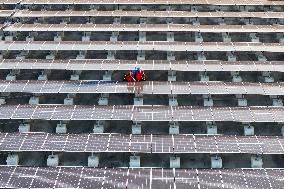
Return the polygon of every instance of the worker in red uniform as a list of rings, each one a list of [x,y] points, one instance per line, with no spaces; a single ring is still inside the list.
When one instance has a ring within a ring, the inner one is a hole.
[[[135,70],[129,71],[128,73],[124,75],[124,80],[129,82],[140,81],[145,81],[145,76],[144,71],[139,68],[138,68]]]
[[[139,68],[138,67],[135,73],[135,77],[136,81],[138,81],[145,80],[145,76],[144,71]]]

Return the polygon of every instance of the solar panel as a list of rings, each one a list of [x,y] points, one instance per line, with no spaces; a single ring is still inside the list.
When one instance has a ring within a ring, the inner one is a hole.
[[[172,51],[198,51],[196,52],[205,51],[224,51],[224,52],[231,51],[256,51],[279,52],[284,52],[284,45],[279,43],[265,43],[243,42],[201,42],[202,43],[194,42],[181,42],[173,41],[175,42],[165,41],[148,41],[144,42],[132,41],[118,41],[114,42],[108,41],[94,41],[90,42],[74,41],[64,41],[60,42],[50,41],[33,41],[29,42],[23,41],[2,41],[0,44],[0,50],[54,50],[58,51],[59,50],[63,51],[68,50],[127,50],[132,49],[139,50]]]
[[[142,67],[144,71],[145,70],[165,70],[188,71],[269,71],[284,72],[284,61],[216,61],[212,60],[200,61],[186,61],[174,60],[170,61],[164,60],[142,60],[138,61],[134,60],[121,60],[91,59],[81,60],[74,59],[64,60],[57,60],[35,59],[24,59],[20,60],[12,59],[3,59],[0,65],[0,69],[42,69],[75,70],[127,70],[131,69],[136,66]]]
[[[154,4],[158,5],[163,4],[169,5],[167,4],[187,4],[192,5],[190,4],[199,5],[197,4],[206,5],[284,5],[282,1],[273,0],[275,1],[263,0],[254,0],[250,1],[242,0],[244,1],[230,0],[216,0],[212,1],[204,0],[197,0],[193,1],[189,0],[182,0],[178,1],[170,0],[145,0],[141,1],[129,0],[110,0],[106,1],[98,0],[68,0],[64,1],[50,0],[24,0],[20,1],[21,4],[105,4],[103,5],[110,4]],[[8,4],[15,4],[19,2],[19,1],[11,1],[13,2]],[[7,0],[2,0],[4,4]]]
[[[231,82],[217,82],[213,81],[203,82],[179,82],[171,81],[173,82],[165,81],[148,81],[137,83],[133,83],[110,81],[97,80],[83,81],[85,80],[77,81],[54,81],[50,80],[44,81],[20,80],[10,81],[0,80],[0,92],[14,92],[37,93],[130,93],[153,94],[224,94],[247,94],[270,95],[282,95],[284,90],[280,87],[284,83],[255,83],[243,82],[239,83]]]
[[[5,187],[13,188],[17,187],[30,188],[90,188],[94,187],[99,188],[103,187],[108,188],[135,188],[135,186],[142,186],[146,188],[157,188],[161,187],[166,188],[172,186],[179,188],[192,188],[192,189],[213,187],[224,188],[228,188],[233,186],[236,188],[271,188],[275,189],[284,187],[282,180],[284,172],[284,169],[222,169],[218,170],[210,169],[187,169],[135,168],[98,168],[76,167],[13,167],[1,166],[0,169],[0,187],[4,188]]]
[[[109,134],[64,134],[30,133],[1,133],[0,135],[2,139],[0,145],[1,151],[38,151],[81,152],[127,152],[150,153],[178,153],[176,154],[185,153],[238,153],[261,154],[283,154],[284,150],[283,148],[284,138],[271,136],[272,137],[260,136],[227,136],[185,135],[137,135]]]
[[[103,17],[149,17],[166,18],[170,17],[179,18],[221,18],[219,17],[226,18],[266,18],[270,19],[275,18],[283,18],[284,14],[283,12],[224,12],[220,11],[216,12],[202,12],[180,11],[152,11],[148,10],[138,11],[124,11],[120,10],[108,11],[77,11],[68,10],[62,11],[53,11],[17,10],[13,15],[9,14],[11,12],[3,12],[3,17],[6,15],[11,16],[15,18],[34,17],[84,17],[88,16]],[[18,23],[16,26],[12,25],[8,28],[12,29],[12,31],[17,31],[17,26],[21,31],[29,31],[34,28],[37,31],[56,31],[64,29],[56,24],[50,25],[44,28],[40,25],[36,27],[24,24],[21,26]],[[85,29],[92,31],[102,31],[105,26],[99,25],[92,27],[92,25],[84,25],[78,26],[75,24],[68,24],[66,29],[69,31],[81,31]],[[253,25],[251,26],[242,26],[238,29],[243,29],[246,31],[236,31],[239,32],[249,32],[254,29],[255,30],[265,30],[269,32],[273,32],[274,31],[268,30],[269,26],[265,25],[259,25],[260,29]],[[210,28],[217,31],[223,28],[231,29],[231,33],[237,28],[241,26],[228,25],[230,26],[216,26],[216,28],[212,28],[211,26],[207,26],[203,29],[207,30]],[[190,29],[188,28],[194,29],[193,26],[188,25],[174,29],[179,31],[184,31]],[[113,30],[114,29],[113,25],[106,25],[105,31]],[[153,25],[155,29],[159,30],[163,28],[166,29],[161,25]],[[273,27],[271,28],[275,29],[283,29],[282,25]],[[121,29],[124,28],[127,30],[128,24],[120,26],[118,25]],[[200,28],[202,29],[203,25],[195,27],[195,31]],[[176,26],[172,24],[169,28],[172,30]],[[137,26],[146,29],[147,24],[143,26]],[[148,31],[153,31],[150,26]],[[21,29],[18,27],[24,27]]]

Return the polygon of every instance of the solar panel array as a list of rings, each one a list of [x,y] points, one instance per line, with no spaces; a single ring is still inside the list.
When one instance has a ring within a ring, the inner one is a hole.
[[[284,72],[284,61],[219,61],[215,60],[197,61],[185,61],[173,60],[169,61],[165,60],[122,60],[92,59],[85,59],[87,60],[79,59],[60,60],[52,59],[54,60],[42,59],[23,59],[19,60],[13,59],[3,59],[0,65],[0,69],[39,69],[62,70],[129,70],[134,68],[132,67],[141,67],[145,70],[163,70],[186,71],[252,71],[263,71]]]
[[[26,133],[22,134],[6,133],[1,133],[0,149],[3,151],[55,151],[64,152],[125,152],[148,153],[219,153],[237,153],[260,154],[284,154],[284,137],[255,136],[230,136],[184,135],[132,135],[110,134],[62,134],[62,135],[42,133]]]
[[[284,91],[283,77],[284,67],[284,21],[284,1],[280,0],[106,0],[0,0],[0,28],[3,39],[0,44],[0,188],[102,188],[147,189],[220,188],[279,189],[284,188],[284,169],[271,167],[283,167],[284,137],[279,135],[275,136],[274,132],[284,121],[284,107],[279,103],[275,105],[275,99],[282,102]],[[246,126],[260,125],[257,129],[275,124],[270,135],[260,134],[248,136],[220,133],[218,125],[218,134],[183,134],[191,128],[187,128],[179,134],[151,133],[152,129],[146,128],[145,134],[113,133],[113,121],[125,132],[126,122],[132,122],[132,128],[141,122],[162,129],[162,123],[173,124],[181,124],[185,127],[195,126],[200,127],[218,123],[227,129],[240,130],[239,125]],[[141,67],[151,79],[141,82],[125,82],[115,79],[120,73]],[[61,126],[71,122],[77,124],[78,133],[66,132],[37,132],[43,127],[48,127],[55,123]],[[107,105],[81,104],[80,95],[88,101],[90,94],[100,94],[102,98],[109,98],[108,93],[116,97],[109,101]],[[184,97],[199,96],[205,102],[214,96],[214,106],[201,106],[183,105]],[[94,131],[96,125],[110,123],[105,133],[87,133],[82,125],[95,122]],[[258,105],[228,106],[226,98],[244,101],[246,96],[252,96]],[[157,100],[152,103],[147,102],[141,105],[124,104],[131,94],[137,98],[148,96]],[[30,124],[32,132],[14,132],[12,127],[16,124],[26,124]],[[47,98],[48,104],[26,104],[26,97]],[[103,70],[113,74],[110,79],[85,79],[88,74],[98,78]],[[74,98],[73,105],[50,103],[58,102],[61,95],[68,95],[65,99]],[[48,158],[55,153],[60,159],[58,166],[48,166]],[[173,161],[165,158],[180,158],[179,168],[169,169],[166,164]],[[213,169],[214,157],[224,157],[222,168]],[[88,157],[101,157],[98,167],[90,166]],[[137,168],[131,168],[131,157],[138,157],[142,159]],[[257,169],[246,167],[253,167],[254,158],[260,158],[264,163]],[[8,160],[14,155],[21,159],[12,167]],[[118,156],[122,162],[127,157],[128,164],[113,162]],[[34,79],[37,74],[47,74],[46,79]],[[81,78],[68,80],[71,72]],[[206,79],[207,72],[213,72],[214,79]],[[162,71],[167,72],[168,80],[162,79]],[[170,105],[170,99],[179,101],[178,105]],[[273,101],[272,105],[258,100],[267,99]],[[234,76],[243,77],[239,82],[234,81]],[[166,95],[166,104],[158,105]],[[222,76],[229,73],[232,81]],[[217,100],[225,102],[215,105],[215,95]],[[164,33],[167,40],[159,40]],[[156,169],[156,158],[159,162]],[[199,72],[198,80],[195,72]],[[250,163],[243,164],[248,159]],[[48,96],[55,98],[50,100]],[[203,164],[194,163],[199,161]]]
[[[99,169],[80,167],[73,168],[67,167],[56,167],[52,168],[36,167],[0,167],[0,176],[1,178],[0,187],[4,188],[5,187],[42,188],[116,188],[178,188],[182,189],[191,187],[192,189],[213,187],[224,188],[232,187],[239,188],[254,188],[265,189],[269,188],[276,189],[283,187],[283,183],[281,180],[283,177],[284,169],[228,169],[215,170],[201,169],[155,169],[139,168],[129,169],[125,168],[107,169],[103,168]]]
[[[89,42],[75,41],[64,41],[60,42],[50,41],[12,41],[14,42],[6,41],[0,41],[0,50],[5,51],[14,51],[21,50],[30,51],[43,50],[55,51],[62,50],[60,51],[85,50],[115,50],[119,51],[132,49],[137,51],[141,50],[148,51],[152,50],[157,51],[193,51],[200,52],[209,51],[209,52],[217,50],[221,52],[235,51],[242,52],[258,51],[277,52],[284,52],[284,45],[279,43],[265,43],[243,42],[184,42],[156,41],[148,41],[144,42],[130,41],[118,41],[114,42],[108,41],[93,41]]]
[[[0,92],[14,92],[37,93],[108,93],[129,93],[152,94],[212,94],[210,95],[219,94],[247,94],[270,95],[283,95],[284,87],[284,83],[252,83],[242,82],[238,83],[232,82],[216,82],[212,81],[196,82],[189,82],[167,81],[164,82],[160,81],[148,81],[137,83],[130,83],[114,81],[106,81],[102,80],[96,81],[85,80],[75,81],[50,81],[18,80],[12,81],[0,80]]]
[[[233,107],[209,107],[187,106],[146,106],[124,105],[102,106],[96,105],[92,106],[82,105],[2,105],[0,111],[0,119],[21,119],[25,120],[32,119],[55,120],[121,120],[144,121],[223,121],[246,122],[284,122],[284,107],[280,106],[267,106]]]

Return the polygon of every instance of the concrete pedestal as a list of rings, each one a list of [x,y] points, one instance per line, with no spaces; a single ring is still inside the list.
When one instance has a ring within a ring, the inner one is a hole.
[[[142,128],[141,130],[142,127],[141,122],[134,122],[132,125],[132,134],[141,134],[142,132],[141,133]]]
[[[98,102],[98,106],[99,105],[105,106],[108,105],[108,98],[106,97],[100,97]]]
[[[90,40],[90,36],[82,36],[82,41],[85,42],[89,42]]]
[[[62,41],[62,37],[60,36],[55,36],[54,39],[55,42],[61,42]]]
[[[49,155],[47,159],[47,166],[54,167],[58,166],[59,164],[59,156],[57,155]]]
[[[180,168],[180,157],[173,156],[171,157],[170,158],[170,168]]]
[[[52,60],[55,59],[55,55],[53,54],[48,54],[50,55],[46,55],[46,59],[48,60]]]
[[[92,156],[88,156],[88,167],[98,167],[99,163],[99,157],[95,155],[90,155]]]
[[[27,43],[28,42],[34,41],[34,37],[28,36],[26,38]]]
[[[264,82],[269,83],[273,83],[274,82],[274,78],[271,76],[267,77],[264,77]]]
[[[217,134],[217,125],[209,124],[207,126],[207,134],[212,134],[213,135]]]
[[[0,105],[6,104],[6,101],[4,97],[0,97]]]
[[[72,98],[68,98],[68,97],[64,99],[64,105],[74,105],[74,99]]]
[[[203,99],[204,101],[204,106],[213,106],[213,99],[211,98],[207,98]]]
[[[227,55],[228,59],[228,61],[236,61],[236,56],[232,54],[228,54],[230,55]]]
[[[47,75],[46,74],[42,74],[38,76],[38,80],[43,81],[43,80],[47,80]]]
[[[282,99],[277,98],[273,98],[272,100],[273,106],[283,106],[283,102]]]
[[[198,61],[202,61],[206,60],[206,57],[204,53],[198,52],[197,53],[197,59]]]
[[[178,106],[178,102],[176,98],[170,97],[169,98],[169,106]]]
[[[5,36],[5,41],[13,41],[13,36]]]
[[[58,125],[57,123],[56,132],[56,133],[61,134],[67,133],[67,128],[66,124],[60,123]]]
[[[167,32],[167,41],[174,42],[174,32]]]
[[[137,56],[137,60],[145,60],[145,51],[141,50],[139,50]]]
[[[237,75],[234,75],[232,79],[233,82],[242,82],[242,80],[241,76]]]
[[[70,78],[71,81],[75,81],[79,80],[79,75],[77,74],[72,74]]]
[[[8,154],[8,156],[6,160],[7,165],[10,166],[17,166],[19,163],[19,158],[18,154],[14,153],[10,153],[12,154]]]
[[[19,53],[16,57],[16,60],[24,60],[26,57],[26,55],[20,54]]]
[[[167,51],[167,60],[170,61],[175,60],[175,57],[174,52],[170,51]]]
[[[76,59],[80,60],[85,59],[85,55],[83,54],[78,54],[76,57]]]
[[[139,41],[141,42],[146,41],[146,32],[143,32],[139,31]]]
[[[267,58],[261,53],[257,55],[258,61],[267,61]]]
[[[11,81],[15,81],[16,79],[16,75],[14,74],[9,74],[6,76],[6,80]]]
[[[176,71],[171,70],[169,71],[168,72],[168,81],[176,81]]]
[[[207,75],[200,75],[200,81],[209,81],[209,76]]]
[[[237,99],[238,101],[238,106],[247,106],[247,100],[243,98]]]
[[[130,167],[140,167],[140,156],[130,156],[129,168]]]
[[[245,136],[249,136],[254,135],[254,127],[252,126],[247,125],[245,126],[244,127],[244,134]]]
[[[140,106],[138,105],[143,105],[143,97],[134,97],[134,105]]]
[[[222,168],[222,158],[217,156],[218,157],[215,156],[213,157],[211,157],[211,168],[218,168],[216,169]]]
[[[103,80],[107,81],[111,81],[112,72],[110,71],[106,71],[104,75],[103,76]]]
[[[256,36],[256,33],[250,33],[250,37],[252,42],[259,42],[259,37]]]
[[[93,132],[94,133],[104,133],[104,125],[105,124],[98,122],[94,125]]]
[[[30,96],[29,103],[31,105],[35,105],[39,104],[39,97],[32,96],[31,98]]]
[[[202,33],[196,32],[195,35],[195,42],[203,42],[203,38],[201,34]]]
[[[179,134],[179,125],[176,123],[170,123],[169,126],[169,134]]]
[[[20,124],[18,129],[20,133],[26,132],[30,132],[30,124],[26,123],[22,123],[24,124]]]
[[[251,168],[262,168],[263,166],[263,162],[261,157],[257,156],[252,156],[251,159]]]

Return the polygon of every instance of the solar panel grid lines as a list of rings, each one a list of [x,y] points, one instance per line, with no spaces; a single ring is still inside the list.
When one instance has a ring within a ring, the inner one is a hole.
[[[277,189],[277,186],[282,186],[280,181],[276,180],[281,177],[282,169],[222,169],[218,170],[210,169],[162,169],[134,168],[130,169],[124,168],[117,169],[107,168],[66,167],[50,167],[46,168],[40,167],[12,167],[2,166],[1,168],[1,174],[6,174],[10,176],[10,180],[2,183],[10,187],[19,185],[20,183],[25,186],[31,186],[31,188],[47,186],[51,184],[58,183],[57,187],[74,187],[78,186],[86,188],[93,186],[101,187],[105,180],[109,180],[109,182],[105,183],[105,187],[118,187],[118,185],[130,188],[138,185],[147,187],[148,188],[162,186],[176,185],[176,187],[181,188],[189,187],[194,188],[214,186],[219,186],[221,182],[220,179],[223,179],[224,187],[232,186],[236,188],[244,188],[248,184],[252,187],[252,179],[261,178],[262,182],[258,185],[265,187],[270,186]],[[20,182],[16,179],[23,177],[26,182]],[[43,172],[48,172],[47,176],[44,180]],[[118,182],[113,182],[110,180],[115,180]],[[52,180],[54,182],[48,182]],[[39,183],[35,181],[41,181]]]
[[[1,151],[41,151],[64,152],[127,152],[150,153],[167,153],[171,154],[194,153],[238,153],[261,154],[280,154],[284,153],[283,146],[284,141],[283,137],[249,136],[223,136],[201,135],[134,135],[112,134],[59,134],[37,133],[2,133],[1,135],[5,137],[1,143],[0,146]]]
[[[283,83],[260,83],[239,82],[241,83],[229,82],[213,81],[201,82],[197,81],[193,82],[179,82],[147,81],[139,83],[129,83],[114,81],[93,80],[65,81],[48,81],[18,80],[12,81],[0,80],[0,92],[14,92],[37,93],[108,93],[127,93],[150,94],[247,94],[270,95],[283,95]]]
[[[114,42],[106,41],[93,41],[89,42],[75,41],[63,41],[59,42],[49,41],[28,41],[30,42],[22,41],[2,41],[1,43],[0,50],[54,50],[58,51],[60,49],[61,51],[70,50],[125,50],[134,49],[138,50],[171,51],[195,51],[200,52],[207,51],[211,52],[216,50],[221,52],[226,51],[234,51],[247,52],[256,51],[279,52],[284,52],[284,45],[279,43],[265,43],[243,42],[233,42],[229,43],[225,42],[202,42],[198,43],[194,42],[185,42],[153,41],[138,42],[136,41],[118,41]]]
[[[186,0],[176,1],[170,0],[172,1],[164,0],[145,0],[141,1],[127,0],[120,0],[104,1],[98,0],[94,1],[82,0],[70,0],[62,2],[54,0],[15,0],[11,1],[7,0],[0,0],[0,4],[17,4],[19,3],[24,5],[27,4],[55,4],[53,5],[62,4],[60,5],[69,4],[95,4],[99,5],[118,4],[123,4],[121,5],[130,4],[134,4],[134,5],[138,4],[147,5],[145,4],[154,5],[181,5],[185,4],[192,5],[284,5],[283,1],[277,0],[269,1],[271,0],[256,0],[250,1],[224,0],[212,1],[202,0],[194,1]]]
[[[55,60],[33,59],[16,60],[10,59],[3,59],[0,65],[0,69],[43,69],[84,70],[127,70],[132,68],[133,66],[136,67],[140,66],[145,70],[165,70],[188,71],[270,71],[283,72],[284,70],[283,61],[235,61],[237,62],[229,61],[178,61],[154,60],[150,61],[148,60],[142,61],[120,60],[107,60],[102,59],[86,60],[78,60],[74,59],[64,60]]]
[[[204,32],[217,33],[222,32],[245,33],[252,32],[265,33],[284,32],[284,26],[280,25],[202,25],[196,26],[180,24],[160,24],[156,25],[150,24],[141,25],[137,24],[119,24],[114,27],[110,24],[49,24],[18,24],[14,23],[16,24],[11,24],[4,27],[2,31],[11,32],[18,32],[33,31],[37,32],[50,31],[48,32],[57,31],[62,31],[60,32],[69,31],[90,31],[94,32],[99,31],[99,32],[104,31],[140,31],[151,32],[155,31],[166,32],[170,31],[175,32]]]

